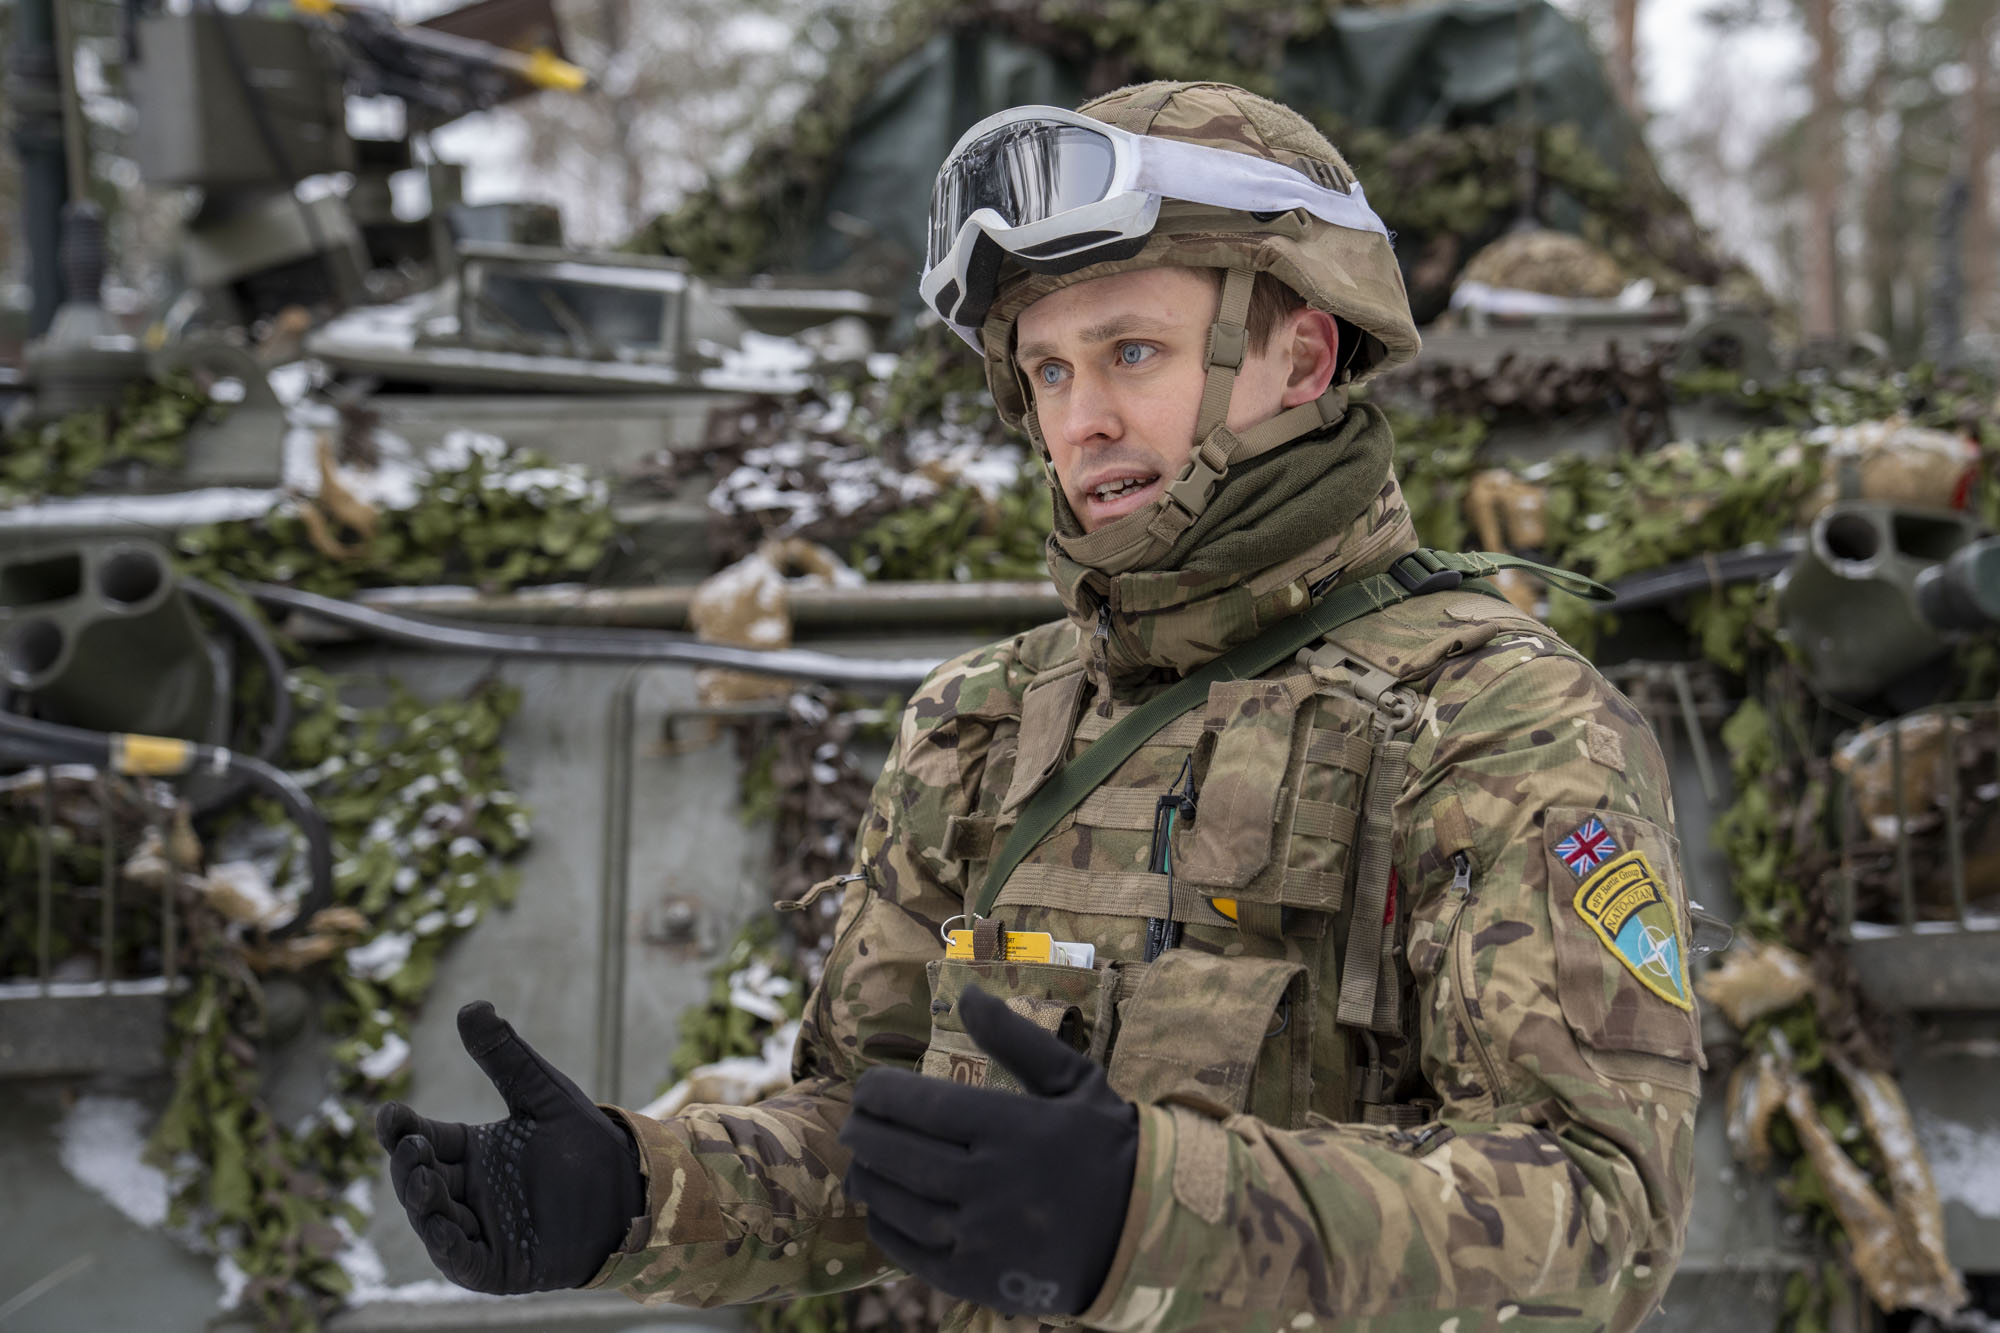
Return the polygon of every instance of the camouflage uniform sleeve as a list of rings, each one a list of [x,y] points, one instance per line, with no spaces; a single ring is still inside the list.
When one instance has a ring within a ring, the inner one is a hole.
[[[1632,1329],[1655,1307],[1679,1258],[1690,1200],[1699,1036],[1683,970],[1656,990],[1597,936],[1576,903],[1585,884],[1556,849],[1594,818],[1621,853],[1642,857],[1644,885],[1607,859],[1604,872],[1625,875],[1624,909],[1684,942],[1687,928],[1663,758],[1639,716],[1589,665],[1550,645],[1516,638],[1446,664],[1396,817],[1421,1068],[1442,1104],[1437,1121],[1411,1129],[1333,1123],[1286,1131],[1242,1115],[1218,1122],[1181,1107],[1142,1107],[1140,1162],[1125,1230],[1107,1285],[1083,1322],[1104,1329],[1347,1327],[1461,1333],[1508,1323],[1515,1330]]]
[[[709,1306],[848,1289],[891,1275],[890,1262],[866,1240],[864,1214],[841,1190],[849,1154],[837,1142],[855,1078],[873,1063],[914,1067],[928,1044],[931,1021],[925,964],[941,952],[939,927],[964,908],[959,863],[945,858],[943,841],[950,817],[967,812],[982,768],[990,729],[983,715],[1002,710],[1009,659],[1003,644],[946,664],[912,698],[857,839],[857,870],[864,878],[848,886],[821,982],[808,999],[794,1061],[795,1085],[751,1107],[693,1106],[664,1122],[614,1108],[635,1135],[647,1181],[647,1213],[590,1285],[620,1288],[642,1302]]]

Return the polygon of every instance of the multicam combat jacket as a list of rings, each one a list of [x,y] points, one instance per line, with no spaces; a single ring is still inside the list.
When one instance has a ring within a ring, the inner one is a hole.
[[[1700,1049],[1683,953],[1687,923],[1664,761],[1639,715],[1589,664],[1537,622],[1474,590],[1432,593],[1364,618],[1257,680],[1215,685],[1206,704],[1168,725],[1057,825],[1008,879],[992,915],[1007,927],[1095,946],[1095,967],[943,958],[940,930],[966,910],[1014,816],[1043,779],[1175,676],[1302,606],[1312,586],[1373,573],[1416,544],[1394,481],[1351,529],[1282,567],[1191,599],[1163,574],[1147,606],[1129,599],[1089,627],[1061,621],[958,658],[936,671],[910,702],[859,840],[857,872],[795,1055],[796,1086],[751,1108],[695,1107],[663,1123],[628,1113],[648,1178],[648,1212],[596,1280],[644,1300],[711,1305],[851,1288],[892,1274],[840,1186],[848,1157],[837,1141],[854,1078],[878,1062],[1003,1087],[1008,1080],[961,1031],[955,999],[973,979],[1108,1064],[1112,1085],[1141,1106],[1138,1164],[1122,1239],[1102,1294],[1076,1323],[1104,1329],[1631,1329],[1656,1305],[1679,1258],[1689,1206]],[[1170,876],[1149,869],[1159,796],[1191,788],[1196,810],[1172,830]],[[1144,964],[1146,922],[1169,915],[1184,925],[1181,945]],[[962,1306],[947,1328],[1007,1325],[997,1314]]]

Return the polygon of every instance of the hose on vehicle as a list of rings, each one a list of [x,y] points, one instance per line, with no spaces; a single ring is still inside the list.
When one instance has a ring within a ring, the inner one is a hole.
[[[131,775],[167,777],[204,772],[241,778],[245,786],[276,798],[307,840],[308,896],[290,921],[271,932],[274,936],[287,935],[333,901],[332,846],[328,824],[303,788],[285,771],[264,759],[177,738],[101,732],[38,720],[0,710],[0,757],[12,763],[35,765],[75,763]]]

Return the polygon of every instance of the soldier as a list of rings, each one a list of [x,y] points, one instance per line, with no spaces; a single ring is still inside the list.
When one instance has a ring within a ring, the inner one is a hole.
[[[1041,451],[1056,513],[1049,562],[1070,617],[948,662],[913,697],[866,817],[823,979],[808,1004],[791,1088],[752,1107],[691,1106],[665,1122],[594,1105],[481,1003],[460,1013],[465,1045],[507,1099],[508,1119],[477,1127],[434,1122],[392,1103],[377,1118],[398,1194],[435,1262],[458,1283],[488,1292],[610,1285],[641,1299],[707,1306],[838,1290],[909,1272],[964,1300],[947,1328],[1081,1324],[1104,1329],[1633,1328],[1657,1305],[1684,1243],[1701,1056],[1683,946],[1688,934],[1665,767],[1633,707],[1548,629],[1462,577],[1495,562],[1420,551],[1394,476],[1384,415],[1347,388],[1419,350],[1389,238],[1340,155],[1295,112],[1222,84],[1143,84],[1068,111],[1021,107],[975,125],[940,170],[923,295],[982,356],[997,406]]]

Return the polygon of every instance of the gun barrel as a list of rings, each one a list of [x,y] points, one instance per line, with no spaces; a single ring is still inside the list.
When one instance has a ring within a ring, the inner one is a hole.
[[[1916,597],[1920,613],[1931,626],[1944,632],[1964,632],[1985,630],[2000,626],[2000,537],[1987,537],[1971,542],[1953,553],[1948,559],[1921,572],[1916,579]]]

